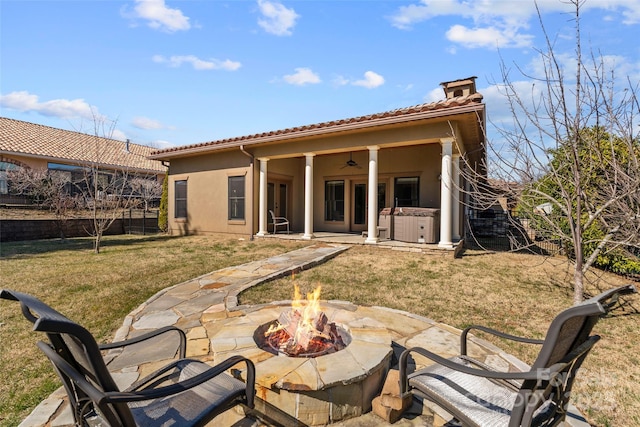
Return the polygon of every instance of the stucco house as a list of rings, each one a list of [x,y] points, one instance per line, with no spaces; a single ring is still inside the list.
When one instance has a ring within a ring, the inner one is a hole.
[[[172,234],[216,232],[262,236],[272,232],[270,210],[278,217],[286,217],[293,231],[305,239],[313,239],[318,232],[355,233],[366,235],[365,243],[376,244],[381,237],[378,221],[384,207],[391,214],[424,208],[437,213],[437,242],[440,247],[451,248],[463,234],[464,197],[461,167],[481,168],[485,156],[484,145],[485,108],[482,95],[476,92],[475,77],[441,83],[444,91],[443,100],[376,114],[167,149],[153,153],[149,158],[169,163],[169,226]],[[463,154],[467,162],[459,161]]]
[[[100,168],[101,174],[112,175],[120,171],[125,171],[130,175],[163,180],[168,170],[160,161],[149,159],[148,156],[157,149],[151,147],[88,134],[60,129],[8,118],[0,117],[0,201],[6,202],[11,200],[9,184],[7,180],[7,171],[21,167],[28,168],[55,170],[68,176],[71,182],[75,175],[82,176],[82,168],[92,164]]]

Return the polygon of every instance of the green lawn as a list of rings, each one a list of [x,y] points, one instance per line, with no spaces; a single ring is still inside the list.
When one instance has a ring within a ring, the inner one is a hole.
[[[294,279],[306,293],[322,284],[322,299],[339,299],[365,305],[380,305],[412,312],[459,327],[480,323],[516,334],[541,337],[553,316],[571,303],[572,292],[568,284],[572,274],[564,260],[517,254],[489,254],[468,250],[462,258],[401,252],[367,246],[355,246],[334,259],[295,276],[261,285],[240,295],[240,303],[259,303],[292,298]],[[92,253],[90,239],[0,244],[0,286],[34,294],[92,331],[100,341],[108,341],[128,313],[159,290],[214,270],[290,251],[311,243],[269,239],[250,241],[229,236],[149,237],[114,236],[106,238],[103,251],[97,255]],[[615,316],[601,321],[595,328],[602,338],[585,364],[584,373],[575,390],[576,403],[595,426],[640,426],[640,364],[637,356],[640,339],[637,310],[628,305]],[[1,301],[0,309],[0,426],[16,426],[37,404],[59,386],[58,380],[33,343],[37,340],[15,303]],[[615,275],[590,274],[590,292],[625,282]],[[533,351],[521,346],[504,347],[529,362]],[[633,304],[640,305],[637,296]]]

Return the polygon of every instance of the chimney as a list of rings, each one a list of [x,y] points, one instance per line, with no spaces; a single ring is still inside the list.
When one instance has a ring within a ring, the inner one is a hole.
[[[468,78],[447,82],[440,83],[444,90],[446,99],[450,99],[458,97],[467,97],[476,93],[475,79],[478,77],[473,76]]]
[[[127,138],[125,144],[125,150],[126,152],[130,152],[129,146],[130,142],[130,139]]]

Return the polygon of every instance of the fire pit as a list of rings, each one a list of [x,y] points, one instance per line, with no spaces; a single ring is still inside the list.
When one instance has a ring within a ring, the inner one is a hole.
[[[330,322],[328,318],[320,307],[319,298],[321,290],[319,285],[313,293],[308,294],[306,304],[302,298],[298,285],[294,285],[295,289],[291,310],[282,312],[277,320],[264,324],[257,328],[254,334],[254,339],[259,347],[271,353],[294,357],[317,357],[344,349],[350,341],[350,336],[346,330],[334,322]]]
[[[296,298],[292,301],[277,302],[250,308],[245,307],[238,315],[216,323],[215,330],[209,331],[212,352],[215,360],[222,360],[232,355],[241,355],[251,359],[256,365],[257,409],[285,425],[296,421],[303,425],[324,425],[362,415],[371,409],[371,401],[379,393],[391,363],[392,349],[391,345],[392,335],[383,322],[371,317],[371,311],[347,302],[317,300],[317,308],[327,320],[314,321],[316,325],[323,325],[320,339],[312,333],[301,339],[311,342],[326,341],[325,330],[336,330],[331,345],[318,349],[315,343],[303,350],[299,347],[300,341],[292,342],[290,333],[283,334],[284,340],[273,341],[265,334],[269,329],[292,330],[287,321],[303,315],[295,315],[296,310],[305,310],[309,305],[308,299],[295,308],[301,299]]]

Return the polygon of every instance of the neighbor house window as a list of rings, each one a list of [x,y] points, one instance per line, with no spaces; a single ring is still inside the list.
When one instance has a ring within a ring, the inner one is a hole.
[[[245,220],[245,176],[233,176],[228,178],[228,198],[229,196],[228,205],[229,207],[228,220]]]
[[[396,206],[399,207],[419,207],[419,177],[399,177],[395,179],[395,186],[394,191]]]
[[[175,218],[187,218],[187,180],[178,180],[174,182],[175,188]]]
[[[325,221],[344,221],[344,181],[342,180],[325,181]]]
[[[21,167],[13,163],[8,162],[0,161],[0,194],[8,194],[9,190],[8,181],[8,172],[13,170],[17,170]]]

